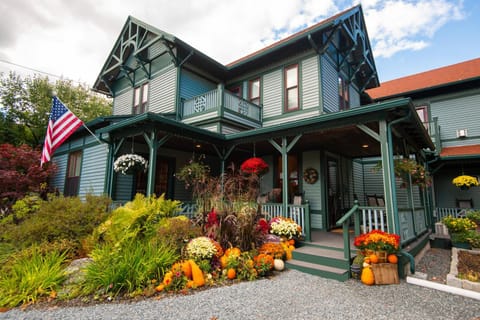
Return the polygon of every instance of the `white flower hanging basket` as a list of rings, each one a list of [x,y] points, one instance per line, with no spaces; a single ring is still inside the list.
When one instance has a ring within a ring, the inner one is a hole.
[[[114,172],[120,173],[124,175],[133,174],[139,171],[146,171],[148,167],[148,161],[140,155],[134,154],[124,154],[116,159],[114,163]]]

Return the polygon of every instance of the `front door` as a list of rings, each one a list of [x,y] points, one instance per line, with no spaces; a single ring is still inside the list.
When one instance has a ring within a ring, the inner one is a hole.
[[[336,222],[341,218],[343,209],[342,207],[341,194],[340,173],[338,160],[329,156],[327,159],[327,190],[328,208],[327,223],[328,229],[336,228]]]
[[[172,199],[174,195],[173,194],[173,189],[174,166],[175,162],[173,158],[157,157],[156,169],[155,176],[155,185],[154,192],[157,197],[165,193],[165,199]],[[135,193],[139,193],[146,194],[147,178],[147,172],[139,172],[136,177],[135,188]]]

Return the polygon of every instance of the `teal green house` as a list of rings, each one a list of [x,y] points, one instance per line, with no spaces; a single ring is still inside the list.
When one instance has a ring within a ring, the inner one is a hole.
[[[395,177],[395,159],[411,159],[427,168],[436,166],[432,161],[437,145],[417,112],[415,104],[408,95],[376,100],[367,93],[380,86],[361,6],[356,6],[227,65],[223,65],[174,36],[132,17],[128,17],[94,85],[94,89],[113,98],[113,114],[86,124],[103,143],[99,144],[86,130],[81,128],[56,150],[53,159],[59,169],[52,184],[66,195],[107,194],[117,203],[129,202],[136,193],[161,195],[184,202],[185,215],[192,212],[192,194],[173,175],[194,156],[204,155],[214,174],[221,174],[231,162],[239,164],[252,156],[261,157],[271,168],[261,181],[262,211],[267,215],[281,215],[291,217],[301,225],[305,234],[305,246],[310,252],[298,252],[288,266],[318,275],[344,280],[350,276],[349,267],[353,249],[348,228],[353,227],[356,233],[379,229],[399,234],[404,248],[400,265],[414,269],[414,258],[426,245],[435,220],[434,194],[430,185],[421,188],[410,179],[401,181]],[[113,163],[119,156],[130,153],[142,155],[149,163],[147,172],[134,175],[123,175],[113,170]],[[337,248],[321,242],[334,235],[342,227]]]

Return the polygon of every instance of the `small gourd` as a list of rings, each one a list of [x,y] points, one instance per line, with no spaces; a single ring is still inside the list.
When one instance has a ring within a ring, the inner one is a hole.
[[[192,274],[192,279],[194,283],[195,287],[200,287],[204,285],[205,285],[205,279],[202,271],[198,265],[193,260],[189,260],[190,266],[191,264]]]
[[[361,277],[361,282],[367,285],[373,285],[375,282],[374,274],[373,271],[369,265],[368,267],[364,267],[362,270]]]
[[[277,271],[283,271],[285,267],[284,261],[281,259],[274,259],[274,269]]]

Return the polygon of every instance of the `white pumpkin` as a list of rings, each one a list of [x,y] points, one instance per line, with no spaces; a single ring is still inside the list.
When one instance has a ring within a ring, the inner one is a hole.
[[[283,271],[285,267],[284,261],[281,259],[274,259],[274,269],[278,271]]]

